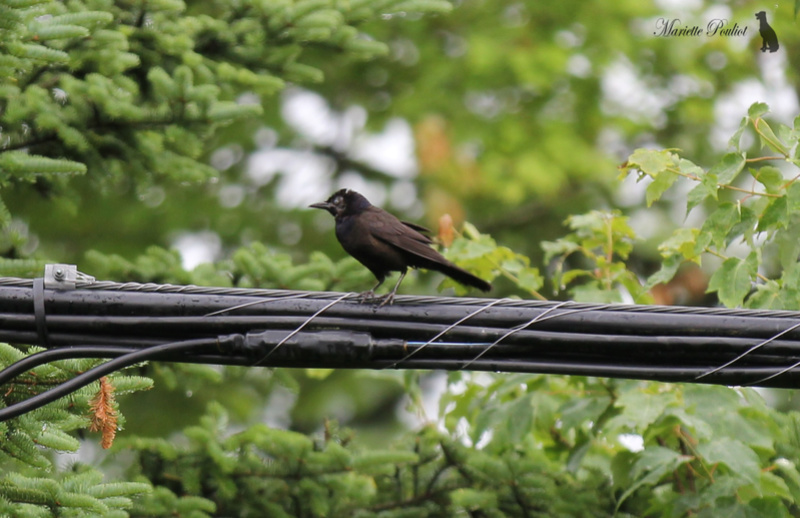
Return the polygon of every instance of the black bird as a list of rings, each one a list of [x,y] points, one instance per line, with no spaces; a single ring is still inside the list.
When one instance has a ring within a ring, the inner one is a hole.
[[[409,267],[440,271],[463,285],[475,287],[487,292],[492,288],[489,283],[454,265],[431,247],[432,240],[421,232],[431,232],[422,226],[402,221],[380,208],[372,205],[364,196],[352,190],[342,189],[334,193],[327,201],[309,205],[313,208],[325,209],[335,217],[335,230],[337,238],[344,249],[373,273],[378,282],[372,289],[362,294],[363,298],[375,298],[374,292],[384,281],[387,275],[393,271],[401,272],[400,278],[392,291],[384,297],[381,306],[391,302]]]

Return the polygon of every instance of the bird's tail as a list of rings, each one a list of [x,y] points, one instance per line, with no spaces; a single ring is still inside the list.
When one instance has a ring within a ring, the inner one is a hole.
[[[492,288],[491,284],[462,269],[447,261],[445,264],[439,263],[430,264],[429,268],[440,272],[452,278],[456,281],[463,285],[474,287],[485,292],[489,292]]]

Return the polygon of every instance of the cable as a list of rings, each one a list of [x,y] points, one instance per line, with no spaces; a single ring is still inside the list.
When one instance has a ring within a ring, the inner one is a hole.
[[[245,346],[165,351],[156,355],[162,361],[293,367],[378,368],[429,368],[541,372],[678,381],[730,384],[756,383],[771,386],[796,386],[800,379],[793,367],[800,362],[800,312],[626,305],[398,295],[393,305],[381,307],[358,303],[357,294],[148,284],[76,281],[77,289],[45,289],[35,297],[34,280],[0,278],[0,341],[41,345],[43,323],[53,351],[70,346],[82,346],[87,356],[113,357],[189,340],[214,340],[223,335],[248,335]],[[54,352],[0,374],[0,380],[12,379],[23,367],[73,355]],[[39,318],[33,307],[39,300]]]
[[[71,346],[45,350],[29,355],[6,368],[0,371],[0,386],[8,382],[23,373],[44,364],[60,360],[82,358],[112,358],[137,351],[137,349],[131,348],[124,348],[113,346],[99,346],[91,345],[89,346]]]
[[[119,283],[108,281],[79,282],[77,284],[79,289],[106,291],[124,291],[150,293],[166,293],[228,295],[279,299],[312,300],[324,301],[341,297],[342,293],[267,289],[207,287],[190,285]],[[712,316],[747,317],[798,318],[798,312],[785,310],[751,310],[747,309],[649,305],[645,306],[621,304],[602,304],[610,311],[639,312],[645,313],[678,315],[682,314]],[[484,305],[492,299],[483,298],[397,295],[394,300],[395,305]],[[547,309],[562,302],[512,299],[499,299],[502,307]],[[31,279],[0,278],[0,286],[4,285],[4,280],[8,279],[11,285],[30,285]],[[570,301],[568,307],[580,309],[597,307],[602,305],[587,303],[578,303]],[[347,293],[348,298],[354,300],[360,298],[358,293]]]
[[[201,317],[93,316],[57,315],[48,317],[51,342],[59,344],[93,343],[132,346],[147,346],[163,343],[182,336],[194,338],[227,333],[243,333],[260,329],[284,329],[290,332],[307,323],[308,330],[347,329],[355,331],[367,331],[378,337],[401,337],[410,341],[429,340],[444,331],[450,341],[472,341],[477,344],[499,339],[505,344],[527,345],[533,347],[548,344],[560,344],[578,347],[577,353],[587,348],[580,344],[590,344],[596,350],[618,350],[627,346],[632,354],[661,354],[696,349],[695,354],[705,352],[717,355],[724,353],[752,355],[752,346],[770,344],[763,352],[773,355],[800,355],[800,341],[788,339],[790,327],[764,341],[757,337],[739,336],[660,336],[581,332],[578,328],[567,332],[562,331],[538,330],[539,324],[551,315],[540,315],[511,329],[461,324],[457,326],[419,322],[409,322],[381,319],[350,319],[338,317],[319,316],[311,322],[305,316],[233,316]],[[11,317],[0,314],[0,339],[21,343],[35,339],[35,331],[25,332],[13,329],[27,323],[33,326],[33,318],[28,316]]]
[[[4,408],[0,409],[0,423],[34,410],[73,392],[95,381],[108,374],[146,360],[153,359],[164,353],[172,353],[182,351],[190,351],[197,348],[217,344],[217,339],[197,339],[170,343],[139,350],[123,355],[91,369],[56,387]]]
[[[91,329],[91,335],[103,329],[110,329],[108,338],[140,336],[144,339],[155,336],[159,343],[184,337],[207,336],[212,333],[248,332],[261,326],[276,327],[283,323],[296,326],[329,303],[324,301],[276,300],[260,300],[254,305],[251,298],[247,310],[258,313],[204,317],[203,313],[215,312],[219,305],[240,303],[239,299],[228,301],[215,296],[206,297],[170,294],[162,295],[147,294],[143,301],[138,294],[90,292],[81,294],[53,292],[48,299],[48,335],[54,344],[88,343],[60,340],[55,334],[66,329]],[[526,309],[499,307],[506,302],[498,302],[496,306],[468,319],[472,329],[489,328],[501,329],[503,333],[524,323],[533,321],[537,330],[574,334],[577,330],[589,334],[624,334],[643,337],[656,336],[679,336],[688,332],[697,336],[769,338],[783,332],[800,318],[790,321],[784,318],[758,317],[699,316],[643,313],[633,306],[630,311],[606,311],[594,306],[579,308],[573,302],[560,309]],[[408,338],[430,338],[430,334],[423,336],[422,326],[447,326],[475,312],[474,307],[438,306],[434,308],[424,306],[386,307],[377,312],[370,306],[344,301],[326,312],[326,318],[341,318],[326,325],[372,330],[370,325],[381,326],[390,334],[395,323],[399,332],[409,331]],[[29,301],[17,309],[18,313],[4,313],[0,317],[0,340],[17,340],[17,336],[8,339],[5,331],[34,330],[33,320],[21,321],[22,312],[31,310]],[[800,331],[796,330],[786,335],[786,339],[800,339]],[[113,329],[117,325],[129,326],[128,330]],[[0,292],[0,306],[6,305]],[[35,339],[19,343],[36,343]],[[536,319],[546,313],[547,319]],[[151,333],[158,326],[159,334]],[[320,318],[315,321],[319,324],[325,320]]]

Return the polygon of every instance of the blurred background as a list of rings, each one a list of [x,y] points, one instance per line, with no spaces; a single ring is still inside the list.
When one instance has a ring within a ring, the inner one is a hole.
[[[262,103],[264,119],[225,128],[208,148],[206,160],[220,175],[203,184],[166,185],[154,177],[149,185],[90,174],[69,182],[79,197],[55,205],[34,188],[21,188],[7,200],[43,254],[79,264],[88,248],[132,257],[151,244],[178,247],[188,268],[222,257],[232,248],[258,240],[302,258],[317,248],[335,257],[344,255],[333,238],[331,218],[306,206],[345,186],[359,191],[379,206],[435,228],[440,214],[450,213],[458,226],[465,218],[515,250],[536,257],[541,254],[538,242],[562,234],[564,217],[592,208],[621,207],[634,214],[642,200],[638,186],[617,180],[616,168],[635,147],[678,148],[695,163],[707,163],[727,150],[727,143],[752,101],[767,102],[775,119],[789,124],[797,113],[795,20],[792,3],[718,2],[682,0],[647,2],[564,2],[552,7],[530,2],[463,0],[447,16],[413,16],[394,14],[358,28],[390,46],[389,56],[365,62],[334,57],[320,49],[308,48],[305,59],[325,72],[324,83],[294,85],[273,96],[239,95],[239,103]],[[717,19],[746,28],[746,36],[655,36],[659,19],[680,21],[675,27],[701,26]],[[667,227],[658,217],[680,224],[684,215],[665,207],[633,220],[644,237]],[[762,53],[755,11],[766,10],[781,44],[780,53]],[[203,11],[203,2],[189,2],[192,11]]]
[[[646,277],[658,268],[657,244],[685,221],[703,217],[702,208],[685,215],[685,191],[673,190],[654,207],[644,209],[644,183],[619,178],[618,167],[636,147],[679,148],[684,156],[703,166],[721,157],[751,102],[769,103],[772,119],[791,125],[798,112],[797,83],[800,56],[793,2],[674,0],[566,1],[560,2],[457,0],[450,14],[419,16],[401,12],[363,23],[357,29],[390,47],[387,56],[364,62],[314,47],[305,50],[305,62],[324,71],[324,82],[292,84],[273,96],[237,92],[239,104],[262,104],[264,117],[231,125],[214,135],[202,159],[219,173],[209,181],[179,182],[157,177],[133,180],[91,173],[55,185],[17,185],[4,197],[14,217],[13,231],[26,237],[24,249],[11,252],[77,264],[80,270],[93,275],[87,249],[134,259],[152,245],[178,249],[185,270],[229,257],[237,248],[257,242],[302,264],[317,250],[336,260],[347,257],[334,237],[332,217],[306,207],[344,186],[359,191],[374,204],[436,230],[440,216],[450,214],[458,229],[466,220],[547,272],[540,243],[565,234],[564,218],[593,209],[622,208],[640,237],[630,266]],[[333,417],[380,442],[388,433],[425,417],[407,413],[406,375],[397,373],[299,372],[229,369],[218,384],[182,379],[181,371],[156,365],[152,371],[170,391],[157,390],[122,401],[132,432],[159,434],[192,423],[210,400],[221,400],[238,421],[268,423],[307,432],[319,429],[322,417]],[[685,280],[687,287],[664,302],[703,304],[706,273],[698,271]],[[756,12],[764,10],[779,38],[780,52],[762,54]],[[700,36],[659,36],[663,21],[677,20],[675,27],[700,26]],[[133,418],[157,408],[181,408],[172,424]],[[421,385],[435,415],[435,393],[444,386],[444,374],[425,377]],[[419,274],[401,292],[432,292],[438,281]],[[714,19],[745,30],[733,35],[706,35],[705,28]],[[190,14],[212,9],[203,1],[188,2]],[[520,295],[501,282],[492,296]],[[363,289],[371,287],[372,278],[365,274]],[[544,296],[559,297],[546,285]]]

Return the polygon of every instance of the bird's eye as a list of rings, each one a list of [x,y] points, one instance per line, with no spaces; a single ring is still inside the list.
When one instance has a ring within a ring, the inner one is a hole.
[[[342,198],[339,196],[338,196],[334,199],[333,203],[336,205],[338,205],[342,202]]]

